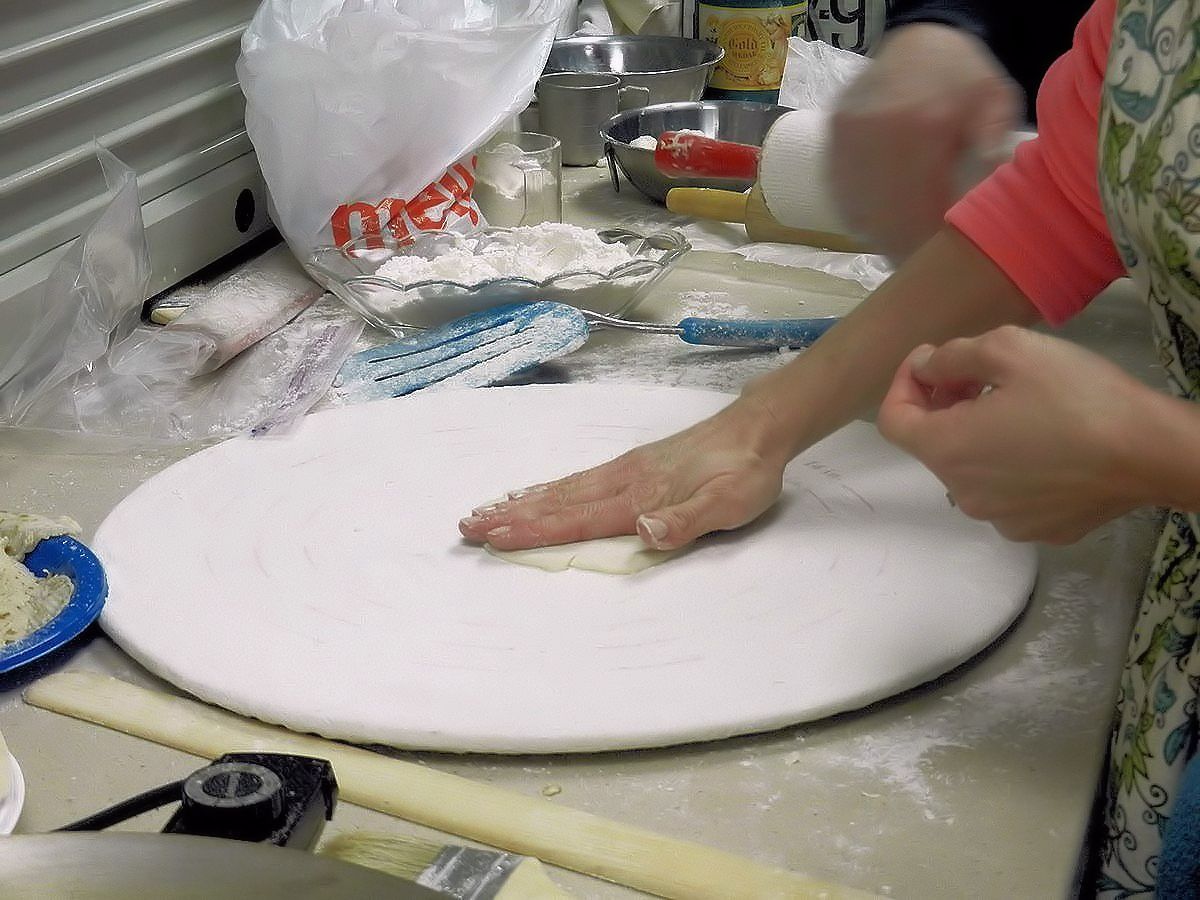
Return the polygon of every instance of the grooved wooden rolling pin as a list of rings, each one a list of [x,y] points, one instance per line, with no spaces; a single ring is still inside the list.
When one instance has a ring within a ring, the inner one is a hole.
[[[252,721],[196,702],[91,673],[77,672],[52,674],[31,685],[23,695],[28,704],[105,726],[209,759],[235,750],[292,753],[328,759],[333,765],[343,799],[413,822],[663,897],[722,900],[780,898],[820,898],[824,900],[852,900],[874,896],[854,889],[832,885],[693,843],[667,838],[656,833],[362,749]]]

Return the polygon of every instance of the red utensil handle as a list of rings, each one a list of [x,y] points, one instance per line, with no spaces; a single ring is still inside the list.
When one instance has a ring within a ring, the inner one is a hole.
[[[726,177],[753,181],[757,177],[761,148],[756,146],[714,139],[704,135],[682,132],[665,132],[660,137],[654,153],[656,167],[664,174],[676,176]]]

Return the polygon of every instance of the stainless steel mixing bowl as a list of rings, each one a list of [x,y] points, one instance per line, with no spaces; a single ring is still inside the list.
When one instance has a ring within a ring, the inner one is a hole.
[[[566,38],[554,42],[545,68],[546,72],[610,73],[619,76],[623,84],[646,87],[649,91],[648,104],[653,104],[700,99],[712,71],[724,56],[723,47],[706,41],[672,36],[639,35],[635,36],[606,36]]]
[[[743,179],[674,177],[659,172],[654,162],[654,150],[630,146],[631,142],[642,135],[656,138],[664,131],[695,130],[717,139],[760,146],[773,123],[791,108],[748,101],[716,100],[712,101],[667,103],[619,113],[601,127],[615,189],[619,190],[618,167],[635,187],[654,200],[665,202],[667,191],[675,187],[709,187],[740,191],[748,190],[752,183]]]

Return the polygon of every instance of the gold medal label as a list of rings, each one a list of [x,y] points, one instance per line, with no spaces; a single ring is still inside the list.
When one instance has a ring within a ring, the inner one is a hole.
[[[803,25],[808,3],[762,8],[732,8],[699,3],[697,7],[698,36],[724,47],[726,55],[711,77],[710,87],[723,90],[760,91],[779,90],[786,58],[788,38],[796,32],[796,23]]]
[[[726,49],[726,55],[722,62],[721,66],[730,77],[742,83],[748,83],[764,68],[764,62],[772,57],[773,44],[766,28],[761,21],[747,18],[729,19],[723,25],[719,38],[721,45]]]

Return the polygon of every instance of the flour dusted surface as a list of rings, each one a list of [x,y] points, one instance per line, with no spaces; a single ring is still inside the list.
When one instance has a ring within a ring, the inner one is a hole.
[[[486,242],[467,235],[456,246],[430,259],[414,256],[396,256],[384,262],[376,273],[404,284],[433,280],[443,280],[472,285],[498,278],[524,278],[540,282],[565,273],[588,271],[606,274],[635,258],[629,249],[620,243],[605,243],[594,230],[561,223],[543,223],[538,225],[511,229],[511,240]]]

